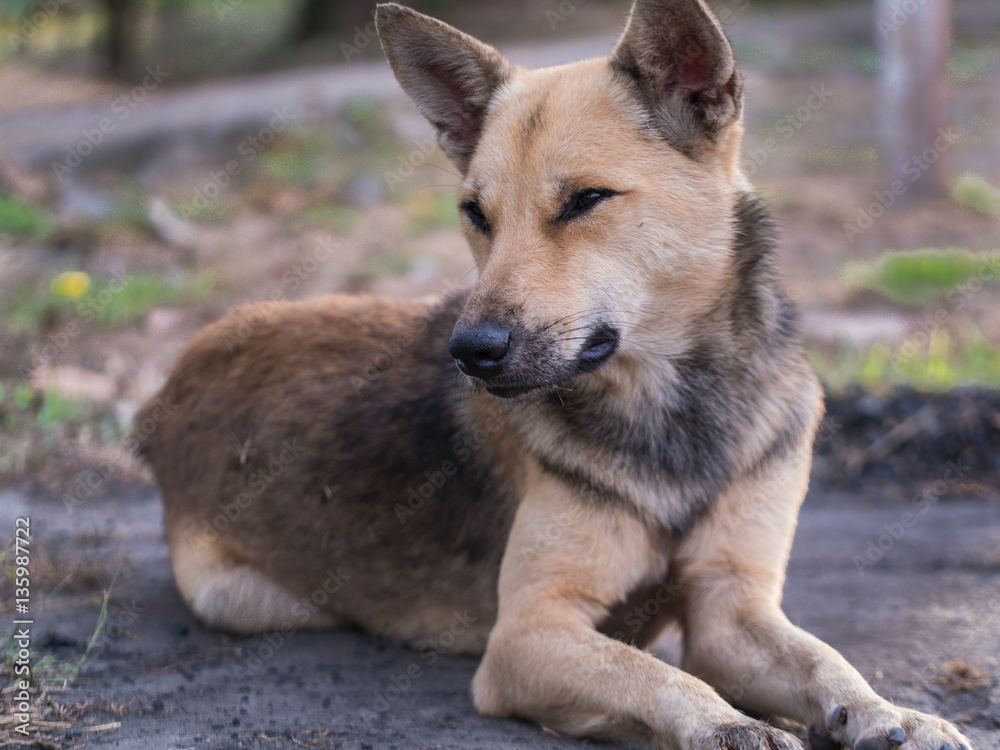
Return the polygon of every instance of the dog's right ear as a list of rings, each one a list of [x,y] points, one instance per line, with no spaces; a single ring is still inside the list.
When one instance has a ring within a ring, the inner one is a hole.
[[[488,106],[495,91],[510,76],[511,68],[497,50],[444,23],[397,4],[390,3],[377,5],[376,24],[383,48],[396,78],[424,116],[437,128],[439,145],[464,176],[479,139]]]
[[[612,69],[635,87],[653,115],[656,125],[670,143],[689,155],[695,155],[714,142],[725,129],[739,119],[742,111],[742,80],[729,43],[719,23],[704,0],[634,0],[627,27],[611,58]]]

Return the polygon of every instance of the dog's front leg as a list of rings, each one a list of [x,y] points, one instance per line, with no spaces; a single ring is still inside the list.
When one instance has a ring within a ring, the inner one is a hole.
[[[792,625],[780,610],[781,591],[798,508],[805,491],[808,472],[808,453],[804,451],[782,466],[735,484],[713,507],[710,513],[680,544],[671,564],[685,597],[685,669],[704,678],[738,706],[755,714],[790,717],[809,727],[813,750],[838,750],[843,746],[858,750],[968,750],[970,743],[952,725],[937,717],[895,706],[876,694],[858,672],[833,648]]]
[[[623,600],[630,591],[666,575],[666,551],[650,531],[627,513],[580,500],[557,481],[539,472],[529,484],[533,488],[518,510],[501,569],[499,589],[499,615],[473,686],[476,707],[486,715],[524,717],[573,736],[627,736],[645,739],[672,750],[797,750],[802,747],[794,737],[745,716],[726,703],[705,683],[639,649],[604,636],[595,629],[611,605]]]

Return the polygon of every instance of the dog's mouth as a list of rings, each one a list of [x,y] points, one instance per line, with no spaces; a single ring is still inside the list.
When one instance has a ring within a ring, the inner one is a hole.
[[[579,373],[590,372],[607,362],[617,351],[620,341],[620,335],[615,328],[607,324],[599,324],[591,333],[586,340],[577,358],[577,369]]]
[[[536,377],[519,379],[516,365],[511,371],[493,379],[479,381],[482,387],[493,396],[505,399],[514,399],[524,397],[534,393],[553,390],[566,385],[576,376],[596,370],[613,357],[619,348],[620,335],[614,327],[606,324],[600,324],[593,329],[584,341],[575,359],[566,361],[561,364],[545,362],[543,353],[536,354],[532,359],[532,368]]]

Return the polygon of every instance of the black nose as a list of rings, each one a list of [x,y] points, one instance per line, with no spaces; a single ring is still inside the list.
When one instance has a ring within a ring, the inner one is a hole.
[[[469,328],[456,329],[449,342],[449,352],[455,359],[459,368],[467,375],[484,380],[489,380],[501,374],[510,350],[511,332],[488,324]]]

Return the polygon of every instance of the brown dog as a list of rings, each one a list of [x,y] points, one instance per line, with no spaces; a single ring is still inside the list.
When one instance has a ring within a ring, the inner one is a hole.
[[[791,625],[778,608],[797,510],[805,492],[822,395],[795,332],[794,311],[774,280],[770,221],[740,170],[742,84],[727,40],[703,0],[636,0],[624,35],[610,57],[530,72],[508,65],[497,51],[452,28],[398,5],[380,5],[377,24],[391,66],[464,177],[459,211],[481,275],[471,293],[434,303],[337,296],[244,308],[200,332],[188,346],[159,397],[178,407],[144,445],[161,487],[177,585],[194,612],[209,625],[241,632],[351,624],[417,644],[433,641],[463,652],[486,651],[472,686],[476,707],[487,715],[527,717],[574,736],[633,736],[674,749],[776,750],[802,747],[796,738],[742,713],[719,694],[753,714],[791,717],[809,727],[813,750],[959,750],[969,743],[950,723],[885,702],[836,651]],[[642,649],[670,622],[684,629],[684,672]]]

